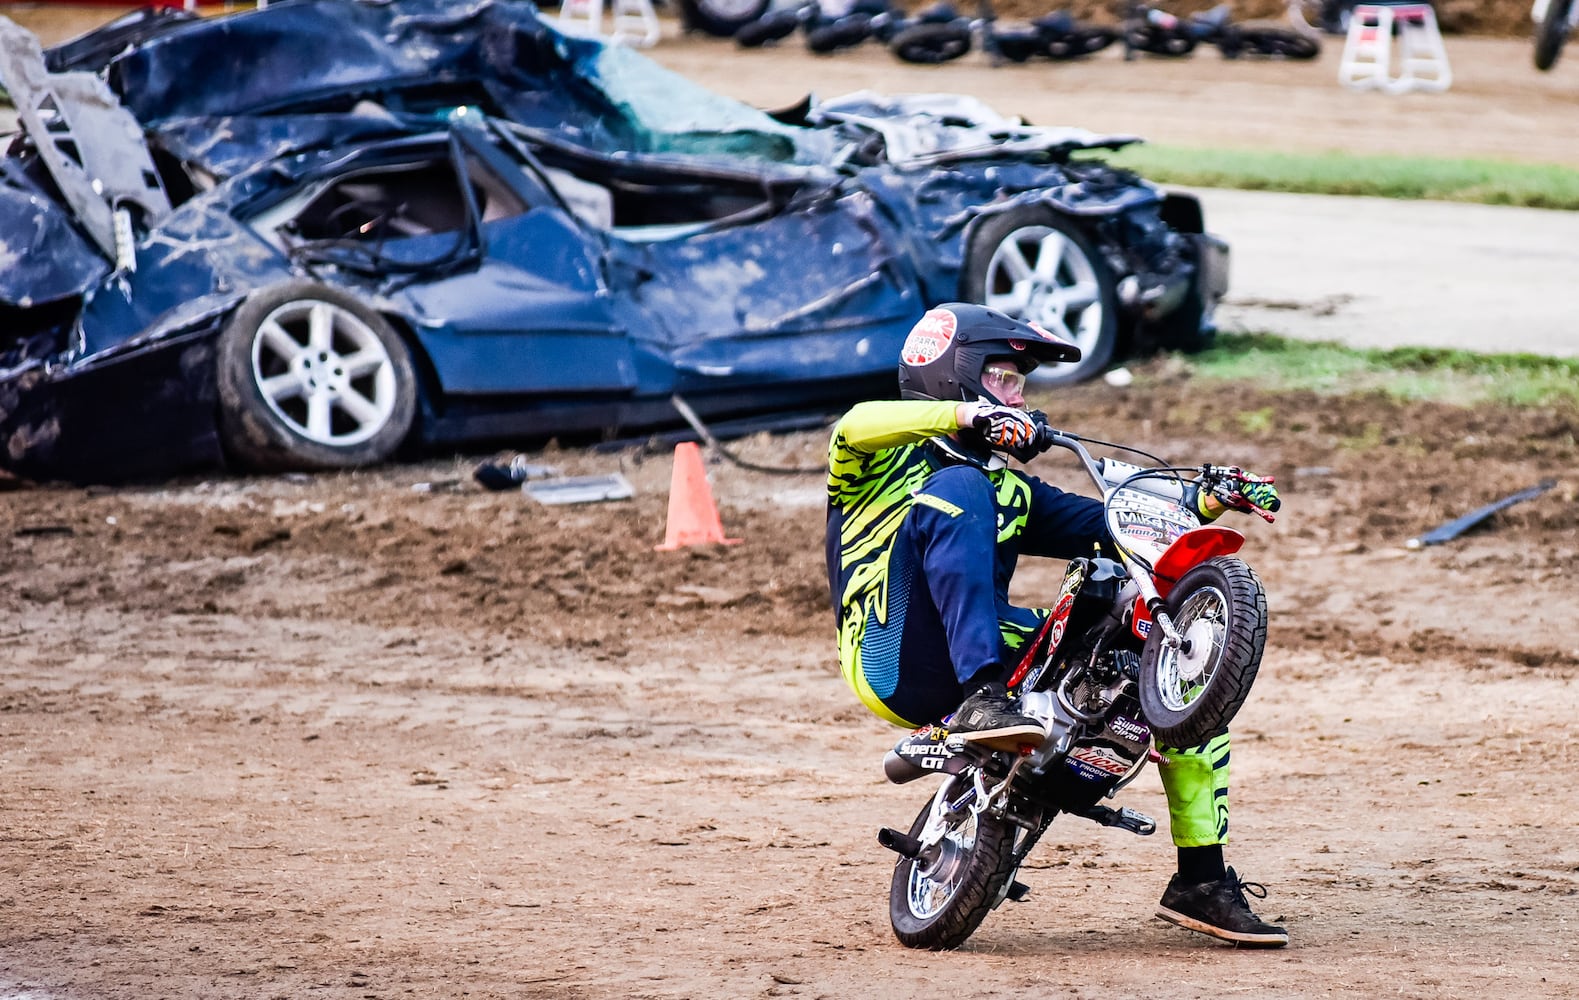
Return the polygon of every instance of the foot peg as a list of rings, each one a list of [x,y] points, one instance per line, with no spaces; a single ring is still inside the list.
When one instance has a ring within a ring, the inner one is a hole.
[[[1116,810],[1099,805],[1095,805],[1079,815],[1105,826],[1117,827],[1142,836],[1148,836],[1156,831],[1156,823],[1152,818],[1126,807]]]

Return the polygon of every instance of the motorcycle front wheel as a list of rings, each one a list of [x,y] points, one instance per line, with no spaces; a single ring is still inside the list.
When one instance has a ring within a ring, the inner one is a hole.
[[[908,63],[925,65],[938,64],[958,59],[968,53],[972,46],[971,28],[963,24],[947,23],[921,23],[908,28],[896,35],[890,44],[891,49],[897,58]]]
[[[1569,17],[1574,0],[1551,0],[1544,18],[1536,27],[1534,64],[1540,71],[1549,71],[1557,62],[1571,28]]]
[[[1179,650],[1165,644],[1160,629],[1153,628],[1142,652],[1139,683],[1142,711],[1158,744],[1175,747],[1198,746],[1224,730],[1247,698],[1259,668],[1267,634],[1267,605],[1264,589],[1253,569],[1235,557],[1219,555],[1187,571],[1165,600],[1170,616],[1187,643]]]
[[[1238,33],[1238,45],[1241,54],[1271,58],[1281,58],[1293,60],[1308,60],[1316,58],[1320,52],[1320,43],[1316,38],[1303,35],[1294,31],[1276,28],[1243,28]]]
[[[890,918],[895,937],[906,947],[931,950],[955,949],[966,941],[1001,898],[1013,869],[1013,827],[1002,819],[964,807],[956,814],[947,811],[947,803],[957,800],[970,785],[967,772],[944,783],[933,800],[924,807],[909,830],[911,837],[921,839],[935,811],[946,830],[940,842],[914,858],[901,857],[895,867],[890,890]]]

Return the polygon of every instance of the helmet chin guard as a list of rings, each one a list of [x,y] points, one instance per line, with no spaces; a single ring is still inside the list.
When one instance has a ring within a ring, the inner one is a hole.
[[[1027,374],[1040,363],[1076,361],[1082,356],[1079,348],[1030,323],[1021,321],[988,307],[964,303],[948,303],[929,310],[912,329],[902,348],[898,375],[901,398],[968,402],[983,398],[1000,405],[1004,402],[985,389],[981,380],[982,369],[991,359],[1011,359]]]

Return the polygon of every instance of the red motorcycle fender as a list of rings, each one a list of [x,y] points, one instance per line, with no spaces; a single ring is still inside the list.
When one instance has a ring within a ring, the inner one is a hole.
[[[1189,530],[1176,539],[1154,564],[1154,581],[1160,596],[1166,597],[1173,587],[1186,572],[1208,559],[1237,552],[1244,545],[1245,537],[1235,530],[1215,525],[1209,525]]]
[[[1166,597],[1181,577],[1195,566],[1214,556],[1232,554],[1243,546],[1244,536],[1235,530],[1214,525],[1208,525],[1189,530],[1176,539],[1154,564],[1154,583],[1160,596]],[[1135,636],[1143,642],[1149,636],[1153,623],[1152,616],[1143,599],[1136,597],[1132,610],[1131,627]]]

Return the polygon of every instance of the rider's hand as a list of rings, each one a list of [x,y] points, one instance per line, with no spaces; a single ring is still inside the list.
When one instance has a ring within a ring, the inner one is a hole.
[[[1039,439],[1039,426],[1031,415],[1024,410],[995,404],[984,399],[960,404],[955,414],[961,427],[971,427],[978,431],[991,447],[1016,451],[1031,448]]]
[[[1258,508],[1274,513],[1280,509],[1281,503],[1279,492],[1271,482],[1264,482],[1244,481],[1239,486],[1239,492],[1245,499]]]
[[[1247,513],[1258,510],[1274,513],[1281,508],[1280,494],[1269,477],[1261,477],[1237,469],[1227,470],[1229,474],[1209,479],[1209,488],[1198,490],[1195,509],[1206,519],[1216,518],[1225,508]]]
[[[1263,516],[1270,520],[1269,513],[1281,509],[1280,494],[1269,477],[1257,476],[1234,467],[1233,469],[1209,469],[1199,482],[1191,485],[1190,505],[1203,521],[1212,521],[1229,509],[1247,513],[1268,511]]]

